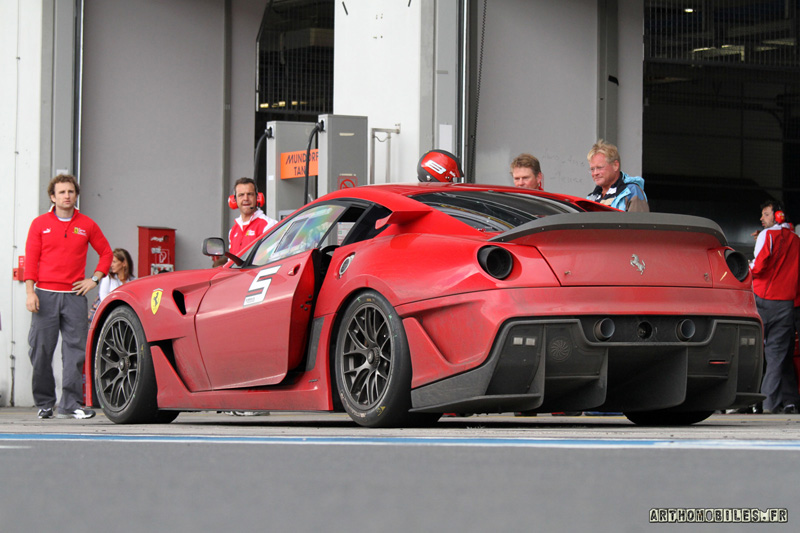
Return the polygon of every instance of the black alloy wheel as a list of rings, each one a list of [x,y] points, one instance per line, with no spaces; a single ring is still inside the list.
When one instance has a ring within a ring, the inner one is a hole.
[[[138,318],[132,309],[126,306],[115,308],[104,323],[98,338],[94,363],[95,388],[97,396],[107,418],[116,423],[143,423],[160,422],[157,404],[157,390],[150,350],[145,338],[144,331]]]
[[[376,291],[366,291],[349,304],[344,313],[338,332],[335,356],[335,375],[338,392],[344,408],[356,423],[369,427],[394,427],[408,424],[415,418],[408,413],[411,405],[410,396],[411,368],[407,340],[400,320],[395,311],[386,299]]]

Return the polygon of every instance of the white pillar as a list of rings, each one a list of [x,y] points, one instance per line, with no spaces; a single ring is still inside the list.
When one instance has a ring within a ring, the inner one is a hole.
[[[67,0],[44,0],[40,2],[0,0],[0,89],[0,187],[4,194],[0,195],[0,212],[4,213],[4,223],[0,225],[0,363],[0,406],[16,405],[21,406],[33,405],[27,338],[31,316],[25,307],[25,288],[23,282],[12,279],[12,273],[24,251],[28,228],[32,220],[50,206],[45,187],[56,169],[73,171],[72,155],[73,88],[74,27],[73,18],[74,2]],[[61,369],[57,360],[53,367]]]

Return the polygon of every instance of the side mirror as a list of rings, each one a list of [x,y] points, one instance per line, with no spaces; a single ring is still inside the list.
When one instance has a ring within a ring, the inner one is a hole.
[[[234,262],[237,266],[241,266],[244,262],[242,259],[228,251],[224,239],[216,237],[218,238],[205,238],[203,244],[203,254],[207,256],[216,257],[224,256]]]
[[[225,242],[222,238],[206,238],[203,243],[203,254],[207,256],[223,256],[227,252],[227,248]]]

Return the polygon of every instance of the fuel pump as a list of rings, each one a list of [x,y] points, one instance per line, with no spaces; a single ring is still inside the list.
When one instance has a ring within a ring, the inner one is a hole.
[[[272,130],[272,136],[266,139],[266,215],[279,221],[304,204],[304,182],[306,162],[306,147],[309,136],[314,127],[314,123],[279,121],[271,121],[266,126]],[[309,172],[311,176],[317,176],[317,151],[313,150],[309,158]]]
[[[305,204],[309,200],[339,189],[366,185],[368,174],[367,156],[368,144],[366,116],[319,115],[317,123],[274,121],[267,123],[267,128],[271,128],[272,136],[265,136],[267,158],[266,169],[266,215],[279,220]],[[318,150],[312,147],[318,144]]]
[[[366,185],[368,177],[368,122],[367,117],[329,114],[319,116],[319,122],[324,122],[324,129],[319,132],[319,172],[317,192],[317,197],[342,189]]]

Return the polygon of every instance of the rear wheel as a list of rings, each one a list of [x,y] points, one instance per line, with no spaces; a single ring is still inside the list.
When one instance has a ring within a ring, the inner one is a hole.
[[[95,354],[94,366],[95,388],[99,402],[107,418],[116,423],[124,424],[133,423],[150,423],[159,421],[159,413],[157,405],[157,388],[150,350],[140,321],[131,308],[124,306],[116,309],[111,313],[101,329]],[[170,416],[174,419],[171,412],[165,412],[164,422]]]
[[[713,414],[713,411],[692,411],[684,412],[662,411],[642,411],[636,412],[624,413],[629,420],[638,425],[647,426],[683,426],[698,423],[705,420]]]
[[[384,297],[375,291],[366,291],[347,306],[338,331],[334,365],[337,388],[344,409],[358,425],[370,427],[392,427],[413,424],[415,419],[409,412],[411,405],[410,395],[411,369],[408,345],[402,324],[394,309]]]

